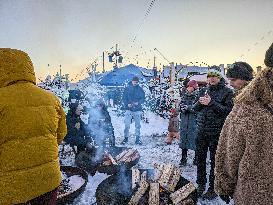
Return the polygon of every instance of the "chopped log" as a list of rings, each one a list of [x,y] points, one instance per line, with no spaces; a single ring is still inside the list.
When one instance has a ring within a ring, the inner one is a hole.
[[[163,172],[164,166],[163,164],[158,165],[160,164],[154,164],[155,172],[154,177],[154,181],[158,181],[160,178]]]
[[[138,205],[138,203],[141,198],[145,193],[149,186],[149,183],[146,181],[141,181],[140,184],[140,186],[136,193],[134,194],[128,204],[129,205]]]
[[[149,205],[159,205],[159,183],[150,183],[149,199]]]
[[[184,205],[195,205],[195,201],[194,203],[193,199],[189,198],[185,200],[184,200],[179,204]]]
[[[182,201],[188,197],[195,189],[195,186],[191,182],[187,184],[173,193],[169,195],[171,196],[170,197],[174,204],[177,205]]]
[[[147,171],[145,171],[141,174],[140,179],[140,181],[146,181],[147,179]]]
[[[139,185],[140,179],[140,171],[137,169],[132,169],[132,189],[134,189],[135,188],[138,183]]]
[[[125,150],[119,154],[115,157],[118,162],[125,154],[126,154],[128,150]]]
[[[178,182],[180,178],[180,171],[179,169],[175,167],[173,170],[173,172],[170,180],[169,181],[169,182],[166,187],[167,190],[171,192],[174,192],[175,188],[176,187]]]
[[[175,167],[174,165],[170,164],[166,165],[165,164],[162,175],[161,176],[158,181],[163,188],[167,189],[169,181],[172,175],[173,171],[173,170]]]
[[[113,165],[117,165],[117,163],[111,155],[112,154],[107,154],[107,156],[110,160]]]
[[[127,159],[136,151],[133,149],[129,149],[131,150],[127,150],[127,151],[122,157],[117,160],[119,162],[123,162],[127,160],[125,159]]]

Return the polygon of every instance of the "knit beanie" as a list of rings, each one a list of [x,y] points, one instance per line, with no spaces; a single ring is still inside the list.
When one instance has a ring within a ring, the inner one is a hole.
[[[273,68],[273,42],[267,51],[265,55],[265,57],[264,62],[266,66]]]
[[[253,69],[248,63],[244,62],[236,62],[231,65],[230,64],[228,71],[227,69],[227,74],[226,74],[228,78],[241,79],[241,80],[250,81],[253,79]]]
[[[220,67],[219,67],[215,65],[213,66],[211,66],[208,71],[207,77],[217,77],[221,79],[222,78],[222,74],[220,70]]]
[[[196,81],[195,80],[191,80],[187,83],[187,87],[194,87],[192,88],[197,89],[198,87],[198,85]]]
[[[136,76],[132,78],[132,81],[136,81],[139,82],[139,78]]]

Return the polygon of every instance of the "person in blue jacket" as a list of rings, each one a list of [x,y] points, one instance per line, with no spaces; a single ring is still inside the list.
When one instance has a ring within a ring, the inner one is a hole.
[[[144,103],[145,99],[145,94],[143,89],[138,85],[139,79],[138,77],[134,77],[129,85],[125,89],[123,95],[123,101],[124,107],[126,111],[125,114],[125,118],[124,123],[125,121],[124,138],[122,144],[128,143],[129,131],[132,118],[134,119],[135,123],[135,133],[136,139],[135,143],[141,145],[142,143],[140,137],[140,133],[141,123],[140,125],[142,110],[142,104]]]

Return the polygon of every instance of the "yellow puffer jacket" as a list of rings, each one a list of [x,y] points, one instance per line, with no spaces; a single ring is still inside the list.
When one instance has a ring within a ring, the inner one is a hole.
[[[24,203],[45,193],[55,189],[60,184],[61,178],[58,156],[58,145],[63,139],[66,134],[66,127],[65,114],[58,99],[50,93],[39,88],[35,84],[35,75],[32,63],[27,54],[19,50],[4,48],[0,48],[0,205],[6,205]]]

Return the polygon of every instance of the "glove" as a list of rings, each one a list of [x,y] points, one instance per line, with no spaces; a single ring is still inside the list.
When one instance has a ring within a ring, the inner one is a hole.
[[[220,198],[225,202],[227,203],[225,204],[229,204],[230,202],[230,196],[228,195],[219,195]]]

